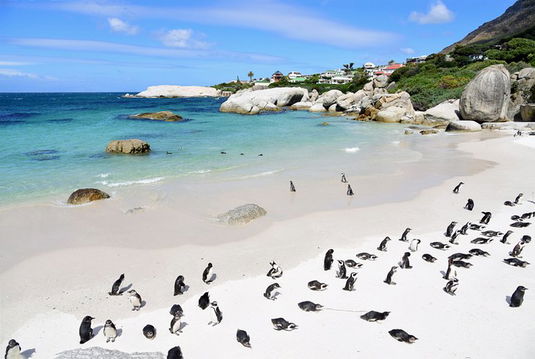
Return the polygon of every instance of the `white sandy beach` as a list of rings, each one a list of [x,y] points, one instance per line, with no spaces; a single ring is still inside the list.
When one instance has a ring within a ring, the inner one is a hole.
[[[535,264],[524,268],[513,267],[501,262],[523,235],[535,235],[535,227],[511,228],[511,215],[535,211],[535,199],[534,136],[518,138],[505,136],[494,139],[461,143],[458,149],[487,165],[471,176],[453,177],[414,196],[385,203],[321,211],[298,216],[290,208],[308,201],[315,210],[318,205],[300,193],[321,193],[322,188],[299,187],[297,194],[281,204],[290,207],[276,211],[265,193],[255,196],[255,188],[249,188],[239,197],[208,204],[212,214],[250,201],[266,207],[268,215],[246,226],[228,227],[206,221],[198,216],[202,203],[187,217],[182,210],[179,216],[164,203],[152,202],[151,208],[126,216],[123,211],[138,202],[103,201],[75,208],[52,208],[45,206],[8,208],[0,213],[2,271],[0,275],[1,297],[0,341],[4,346],[14,337],[25,350],[35,351],[31,358],[54,358],[56,354],[66,350],[96,346],[127,352],[166,352],[179,344],[186,358],[297,358],[351,357],[374,358],[533,358],[535,353],[533,316],[535,312]],[[460,244],[446,251],[430,248],[429,243],[435,241],[447,242],[443,234],[450,221],[478,223],[483,210],[494,213],[488,229],[501,231],[514,230],[507,246],[495,240],[489,244],[475,245],[469,241],[480,235],[475,231],[458,238]],[[490,253],[490,257],[472,257],[470,269],[457,268],[460,284],[456,296],[447,295],[442,289],[446,283],[442,276],[449,255],[478,247]],[[345,280],[335,278],[335,270],[323,271],[323,255],[328,248],[335,248],[335,259],[354,259],[363,264],[353,292],[342,291]],[[122,332],[114,344],[106,343],[100,329],[94,339],[83,345],[79,345],[78,328],[85,314],[95,317],[93,328],[99,328],[110,318]],[[418,251],[411,256],[412,269],[399,269],[393,278],[397,285],[389,286],[383,282],[390,267],[397,264],[409,245],[397,240],[406,227],[414,228],[409,237],[423,240]],[[133,312],[126,296],[112,297],[106,295],[120,273],[126,273],[125,285],[132,284],[147,303],[139,312]],[[269,301],[261,295],[273,281],[265,275],[272,259],[284,268],[284,275],[277,282],[282,286],[278,300]],[[223,323],[214,327],[207,326],[211,314],[197,307],[198,297],[207,290],[223,311]],[[169,334],[169,309],[175,302],[183,306],[187,325],[180,336]],[[381,178],[357,184],[357,196],[352,200],[382,192]],[[510,309],[506,300],[520,284],[528,288],[523,306]],[[360,311],[391,311],[390,316],[382,323],[369,323],[359,318]],[[270,318],[283,317],[300,327],[291,333],[274,331]],[[309,300],[337,310],[306,313],[297,308],[297,302]],[[400,328],[419,339],[411,345],[395,341],[387,331]],[[201,282],[201,273],[208,262],[213,262],[217,278],[211,286]],[[191,288],[182,296],[173,297],[173,282],[180,273]],[[246,330],[251,337],[252,348],[243,348],[235,339],[237,328]],[[314,279],[330,284],[325,292],[312,292],[305,284]],[[149,323],[158,329],[157,337],[152,342],[144,338],[140,330]],[[514,199],[519,192],[526,194],[522,205],[507,208],[502,202]],[[365,251],[379,255],[376,261],[358,261],[354,254]],[[523,259],[533,264],[535,253],[533,242],[524,248]],[[392,239],[385,254],[375,248],[387,234]],[[193,237],[191,228],[208,227],[205,240]],[[427,252],[439,259],[434,263],[424,262],[420,256]],[[462,209],[469,197],[476,202],[472,212]],[[458,195],[450,191],[461,180],[465,183]],[[334,172],[331,186],[342,186]],[[396,183],[389,183],[388,188],[393,191]]]

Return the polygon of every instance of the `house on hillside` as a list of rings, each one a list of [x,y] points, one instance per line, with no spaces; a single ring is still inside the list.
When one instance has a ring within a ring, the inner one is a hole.
[[[386,66],[382,69],[383,74],[389,76],[396,70],[406,65],[402,64],[393,63]]]
[[[272,82],[279,82],[284,76],[280,71],[276,71],[276,72],[272,74],[271,81]]]
[[[374,74],[374,73],[376,70],[376,66],[374,63],[368,62],[363,65],[363,67],[364,71],[368,78],[373,78]]]
[[[423,55],[425,56],[414,57],[410,57],[406,59],[406,64],[417,64],[422,63],[426,61],[428,57],[428,55]]]

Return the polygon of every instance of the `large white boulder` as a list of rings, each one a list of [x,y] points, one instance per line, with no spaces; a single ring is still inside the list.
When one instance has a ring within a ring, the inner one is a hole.
[[[344,93],[339,90],[330,90],[320,95],[316,101],[316,103],[321,103],[326,108],[328,108],[336,102],[339,97],[343,95],[343,94]]]
[[[292,87],[286,88],[283,87],[279,88],[273,88],[248,92],[244,93],[231,95],[220,107],[220,112],[230,112],[244,114],[255,114],[267,111],[276,111],[283,107],[290,106],[296,103],[308,101],[308,91],[302,88]]]
[[[146,90],[139,93],[132,97],[153,98],[157,98],[161,97],[165,98],[188,97],[217,97],[221,96],[221,92],[213,87],[195,86],[186,86],[164,85],[160,85],[156,86],[149,86]]]
[[[366,97],[366,93],[362,90],[360,90],[355,93],[350,92],[339,97],[336,99],[337,106],[343,110],[347,110],[355,106],[365,97]]]
[[[327,111],[327,110],[322,103],[314,103],[309,109],[310,112],[323,112]]]
[[[461,131],[475,132],[483,130],[480,124],[474,121],[466,120],[457,120],[455,121],[451,121],[446,128],[446,132]]]
[[[309,110],[313,103],[309,101],[305,101],[307,102],[299,102],[292,105],[289,107],[293,110]]]
[[[379,111],[376,115],[376,121],[380,122],[393,123],[397,123],[401,122],[401,119],[406,115],[406,111],[404,108],[398,107],[389,107],[387,108]]]
[[[459,100],[451,99],[452,100],[447,100],[431,108],[424,112],[424,117],[426,121],[434,122],[453,121],[459,121]]]

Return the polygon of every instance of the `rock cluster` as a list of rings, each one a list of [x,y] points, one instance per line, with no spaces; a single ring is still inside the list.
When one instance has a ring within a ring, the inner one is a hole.
[[[221,96],[221,92],[213,87],[195,86],[186,86],[164,85],[160,85],[156,86],[152,86],[148,87],[145,91],[139,92],[138,94],[125,96],[123,97],[132,98],[159,98],[202,97],[217,97]]]
[[[141,119],[146,119],[160,121],[174,122],[178,121],[182,121],[183,119],[182,117],[170,111],[159,111],[161,112],[149,113],[143,113],[129,116],[132,118]]]
[[[86,203],[98,200],[110,198],[110,195],[98,189],[92,188],[86,188],[82,189],[79,189],[73,192],[69,197],[67,201],[68,204],[72,204],[77,205]]]
[[[220,107],[220,112],[230,112],[242,114],[257,114],[261,112],[272,111],[278,111],[280,108],[290,106],[297,103],[308,101],[308,91],[305,89],[292,87],[288,88],[280,87],[282,88],[273,88],[253,91],[251,90],[237,93],[230,96]]]
[[[133,154],[144,154],[150,152],[150,146],[147,142],[137,139],[129,139],[125,140],[114,140],[109,143],[106,148],[106,152],[114,153]]]

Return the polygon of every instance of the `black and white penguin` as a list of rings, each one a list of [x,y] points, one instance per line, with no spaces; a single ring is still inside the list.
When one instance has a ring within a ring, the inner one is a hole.
[[[480,212],[484,215],[480,221],[480,225],[481,224],[487,225],[489,222],[492,216],[492,213],[490,212]]]
[[[391,312],[384,312],[370,311],[360,316],[360,318],[369,322],[374,322],[381,321],[386,319],[390,313]]]
[[[326,253],[325,255],[324,262],[324,270],[326,271],[330,270],[333,262],[334,261],[333,256],[334,251],[333,249],[329,249]]]
[[[498,231],[491,230],[487,230],[483,232],[480,233],[483,235],[487,237],[495,237],[503,235],[503,233]]]
[[[433,263],[438,259],[429,254],[423,254],[422,257],[422,259],[428,262]]]
[[[292,181],[290,181],[290,192],[296,192],[296,189]]]
[[[518,286],[514,293],[512,295],[510,299],[510,307],[519,307],[522,305],[524,298],[525,290],[527,290],[528,289],[523,286]]]
[[[314,291],[322,291],[324,290],[329,286],[325,283],[323,283],[316,280],[311,280],[313,281],[308,282],[307,287],[308,285],[308,288]]]
[[[459,191],[461,187],[464,183],[465,182],[461,182],[456,186],[454,187],[453,192],[454,193],[456,194],[460,192]]]
[[[345,173],[341,173],[341,182],[343,183],[347,183],[347,181]]]
[[[351,259],[348,259],[344,261],[344,262],[347,267],[354,268],[354,267],[358,268],[362,267],[362,264],[355,261]]]
[[[272,261],[271,263],[270,261],[271,268],[266,275],[274,279],[280,278],[283,274],[283,271],[281,267],[274,261]]]
[[[106,343],[111,342],[109,341],[114,342],[117,336],[117,330],[113,322],[112,321],[108,319],[105,323],[103,330],[103,334],[106,338]]]
[[[22,359],[24,358],[21,353],[21,348],[19,344],[16,340],[12,339],[8,342],[8,344],[6,348],[5,359]]]
[[[277,283],[273,283],[267,287],[263,295],[266,298],[270,300],[274,300],[277,299],[277,294],[278,296],[279,292],[276,292],[274,293],[275,290],[280,288],[280,285]]]
[[[467,235],[467,232],[470,226],[470,222],[467,222],[464,226],[463,225],[459,231],[459,233],[463,235]]]
[[[121,295],[120,290],[121,285],[125,277],[124,273],[123,275],[122,273],[119,278],[113,283],[111,292],[107,293],[111,296]]]
[[[354,194],[354,193],[350,184],[349,185],[348,183],[347,188],[346,194],[349,196],[353,196]]]
[[[411,344],[417,340],[419,339],[414,336],[409,334],[403,330],[401,329],[394,329],[389,331],[389,334],[395,339],[400,342],[403,342]]]
[[[456,241],[456,240],[458,236],[460,233],[459,231],[455,231],[452,235],[449,241],[449,243],[456,245],[460,244]]]
[[[485,228],[485,226],[472,223],[470,224],[470,228],[471,230],[475,230],[479,231],[484,228]]]
[[[474,248],[470,250],[469,249],[469,253],[475,256],[481,256],[486,257],[490,255],[489,253],[478,248]]]
[[[510,225],[511,227],[518,228],[525,228],[527,227],[532,223],[528,222],[524,222],[520,221],[519,222],[515,222]]]
[[[415,252],[418,250],[418,246],[421,242],[421,240],[419,239],[413,239],[410,244],[409,247],[410,251]]]
[[[454,253],[448,257],[448,259],[455,260],[460,260],[458,259],[465,260],[469,260],[472,256],[471,254],[461,253]]]
[[[132,311],[139,311],[142,305],[142,301],[141,296],[136,292],[138,291],[131,289],[133,290],[128,291],[129,295],[129,300],[132,305],[133,306]]]
[[[142,330],[143,335],[148,339],[152,340],[153,339],[156,337],[156,330],[154,326],[149,324],[145,326],[144,326]]]
[[[443,289],[445,292],[453,296],[454,295],[456,295],[456,291],[458,287],[459,280],[456,278],[452,278],[454,279],[449,280],[446,285]]]
[[[502,260],[505,261],[503,262],[512,266],[526,268],[526,266],[530,264],[526,261],[523,261],[519,259],[515,258],[509,258]]]
[[[186,290],[186,286],[184,282],[184,277],[181,275],[179,275],[176,279],[174,285],[174,296],[178,295],[182,295],[185,291]]]
[[[223,318],[222,312],[221,311],[217,303],[218,302],[212,301],[214,302],[210,303],[210,307],[212,308],[212,318],[210,322],[207,324],[214,326],[220,324]]]
[[[432,242],[431,241],[430,246],[436,249],[445,250],[451,247],[447,244],[446,244],[439,242]]]
[[[470,241],[471,243],[476,244],[485,244],[489,243],[493,241],[493,238],[478,237]]]
[[[178,304],[173,304],[170,309],[169,313],[174,317],[177,313],[181,316],[185,315],[184,314],[182,307]]]
[[[209,306],[210,302],[209,294],[210,293],[206,292],[199,298],[198,302],[198,306],[203,310],[204,310]]]
[[[361,252],[361,253],[356,254],[356,257],[362,260],[369,260],[373,261],[377,259],[377,257],[376,255],[365,252]]]
[[[514,202],[516,204],[520,204],[520,202],[523,196],[523,193],[519,193],[515,199]]]
[[[450,280],[454,278],[456,278],[456,272],[453,268],[452,261],[453,263],[453,259],[449,258],[448,261],[448,266],[446,271],[443,277],[443,279]]]
[[[406,228],[401,237],[399,240],[401,241],[408,242],[407,236],[408,234],[412,229],[410,228]]]
[[[521,254],[525,245],[525,242],[521,240],[515,245],[513,249],[509,254],[512,258],[513,257],[521,258]]]
[[[324,306],[310,301],[304,301],[299,303],[298,302],[298,307],[302,310],[306,312],[314,312],[321,311],[321,310],[323,307]]]
[[[81,344],[83,344],[92,339],[94,335],[93,334],[93,330],[91,326],[91,322],[94,318],[90,316],[85,316],[82,321],[79,329],[80,343]]]
[[[452,234],[455,226],[456,226],[457,222],[456,221],[452,221],[448,226],[446,230],[445,235],[447,237],[451,237]]]
[[[352,272],[347,280],[343,289],[344,290],[349,291],[353,291],[354,289],[354,285],[356,281],[357,277],[357,272]]]
[[[453,260],[451,263],[453,266],[461,268],[469,268],[473,265],[471,263],[460,260]]]
[[[393,276],[394,274],[397,270],[397,266],[393,266],[388,273],[386,279],[385,278],[384,282],[390,285],[395,285],[396,283],[392,281]]]
[[[410,264],[409,258],[411,254],[409,253],[411,252],[405,252],[401,260],[400,264],[400,268],[405,269],[411,269],[412,267]]]
[[[167,359],[183,359],[183,355],[180,347],[179,346],[175,346],[169,350],[167,355]]]
[[[212,263],[208,263],[207,267],[204,270],[202,275],[202,279],[204,283],[209,284],[214,281],[213,267]]]
[[[346,269],[345,262],[341,260],[338,260],[338,266],[337,275],[336,273],[337,278],[346,279],[347,279],[347,273]]]
[[[505,206],[509,206],[512,207],[516,205],[512,202],[510,201],[509,201],[505,201],[504,204]]]
[[[474,202],[473,200],[469,198],[467,201],[466,206],[465,204],[464,209],[471,211],[473,210],[474,206]]]
[[[531,236],[527,235],[523,235],[521,239],[521,241],[525,243],[526,244],[531,242]]]
[[[296,329],[297,329],[298,326],[294,323],[289,322],[283,318],[272,318],[271,321],[274,327],[274,329],[278,331],[283,330],[290,331]]]
[[[387,252],[387,243],[392,239],[388,236],[387,236],[381,241],[380,245],[376,248],[380,251]]]
[[[251,348],[250,340],[250,336],[248,334],[245,330],[238,329],[236,335],[237,342],[243,345],[244,347]]]
[[[170,323],[170,325],[169,329],[170,333],[178,335],[181,333],[182,333],[181,328],[182,324],[181,320],[182,316],[181,313],[177,312],[176,312]]]

